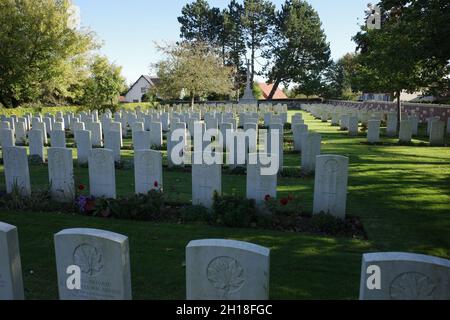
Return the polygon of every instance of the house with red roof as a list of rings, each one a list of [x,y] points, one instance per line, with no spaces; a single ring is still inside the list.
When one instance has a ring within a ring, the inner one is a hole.
[[[273,84],[261,83],[258,82],[257,84],[261,90],[263,95],[262,100],[267,100],[273,88]],[[278,87],[272,99],[288,99],[288,98],[284,92]]]

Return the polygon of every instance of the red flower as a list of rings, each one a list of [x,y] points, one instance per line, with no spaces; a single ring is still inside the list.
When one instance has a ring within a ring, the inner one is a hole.
[[[85,188],[86,187],[82,184],[81,183],[78,187],[79,192],[80,191],[83,191]]]
[[[286,206],[288,204],[289,200],[287,198],[283,198],[282,200],[281,198],[280,204],[284,206]]]
[[[157,188],[158,188],[159,184],[158,185],[158,181],[155,181],[154,183],[154,187]]]
[[[271,198],[271,197],[268,193],[267,196],[266,194],[264,198],[266,202],[270,200]]]

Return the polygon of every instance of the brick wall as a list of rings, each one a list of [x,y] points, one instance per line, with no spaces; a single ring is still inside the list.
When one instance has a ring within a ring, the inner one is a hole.
[[[450,105],[435,105],[431,104],[409,103],[402,103],[402,112],[405,112],[409,114],[414,114],[418,116],[420,122],[424,123],[428,117],[439,117],[443,121],[447,122],[447,119],[450,118]],[[396,102],[380,102],[376,101],[372,102],[360,102],[346,101],[330,100],[326,102],[333,105],[338,105],[362,109],[383,111],[390,112],[390,111],[395,112],[397,111],[397,107]]]

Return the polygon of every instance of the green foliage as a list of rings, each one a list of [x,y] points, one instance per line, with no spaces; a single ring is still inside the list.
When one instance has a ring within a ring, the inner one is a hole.
[[[217,8],[211,8],[206,0],[197,0],[190,4],[186,4],[182,9],[181,15],[178,19],[178,21],[181,25],[180,32],[181,32],[180,37],[190,41],[194,41],[205,42],[213,44],[217,44],[218,41],[219,31],[223,22],[223,18],[219,9]]]
[[[296,197],[289,195],[290,196],[278,199],[267,197],[265,202],[265,206],[273,216],[281,215],[284,216],[295,215],[299,215],[303,214],[302,201],[300,197]]]
[[[243,199],[242,197],[232,195],[228,196],[221,196],[216,193],[214,194],[213,213],[213,221],[215,224],[228,226],[229,227],[249,227],[251,223],[256,221],[256,209],[254,200]]]
[[[178,99],[181,93],[184,92],[191,98],[191,104],[193,105],[195,97],[201,97],[212,93],[223,94],[230,94],[233,88],[232,73],[232,68],[224,66],[221,59],[209,45],[200,42],[190,43],[185,42],[177,45],[169,45],[165,47],[158,47],[164,56],[165,54],[165,59],[159,62],[154,65],[159,79],[158,83],[151,89],[151,93],[165,99]]]
[[[59,111],[64,113],[71,112],[77,112],[79,107],[74,106],[70,106],[46,107],[41,104],[26,104],[22,107],[14,108],[15,109],[0,108],[0,113],[8,117],[12,115],[17,115],[18,117],[22,116],[27,113],[35,114],[36,112],[45,113],[49,113],[55,115]]]
[[[287,85],[291,82],[297,83],[300,91],[304,91],[307,96],[320,92],[322,77],[324,72],[330,63],[330,49],[317,12],[307,2],[299,0],[287,0],[282,6],[281,10],[275,14],[275,27],[269,35],[268,40],[270,47],[263,52],[263,56],[268,60],[265,70],[265,74],[274,85],[273,94],[281,83]]]
[[[340,234],[344,234],[347,230],[347,226],[344,220],[340,219],[329,214],[323,213],[313,215],[309,222],[309,226],[310,230],[316,233],[321,233],[337,235]]]
[[[159,190],[152,190],[147,194],[142,194],[119,198],[115,200],[110,198],[107,203],[107,207],[110,211],[111,216],[115,218],[137,220],[162,220],[162,215],[164,203],[164,194]],[[105,211],[105,207],[100,207],[104,213]]]
[[[275,6],[271,1],[265,0],[244,0],[244,5],[242,21],[247,47],[250,51],[251,57],[250,61],[251,65],[251,83],[253,83],[253,79],[255,72],[255,57],[256,51],[262,49],[267,42],[264,41],[268,35],[269,29],[273,26],[275,18]]]
[[[41,189],[33,190],[31,196],[22,196],[20,190],[19,186],[14,185],[11,193],[7,194],[2,194],[0,197],[0,208],[5,208],[9,210],[19,210],[32,212],[47,211],[50,209],[54,212],[62,211],[67,212],[73,212],[74,208],[73,204],[68,204],[56,203],[52,200],[49,187]]]
[[[179,216],[180,214],[180,218],[184,223],[195,222],[207,222],[211,219],[211,215],[207,208],[206,208],[202,206],[185,206],[180,209]]]
[[[365,91],[394,93],[396,98],[399,98],[401,91],[414,92],[425,88],[435,94],[448,93],[450,81],[448,77],[450,66],[448,62],[450,55],[450,47],[447,40],[450,36],[450,29],[448,23],[449,2],[444,0],[420,1],[413,1],[409,0],[401,1],[384,0],[379,3],[383,11],[381,29],[368,30],[365,26],[354,38],[360,53],[357,60],[358,66],[354,81],[359,87]]]
[[[74,97],[78,95],[77,89],[84,74],[83,66],[86,60],[86,54],[92,49],[97,47],[92,33],[77,30],[70,25],[70,0],[44,0],[40,1],[28,0],[17,1],[11,0],[2,0],[0,4],[0,48],[0,102],[6,107],[16,107],[26,102],[39,101],[54,103],[65,97]]]
[[[263,98],[263,92],[259,85],[256,83],[254,83],[253,86],[253,94],[256,99],[259,100]]]
[[[106,105],[110,108],[117,104],[119,95],[126,85],[125,80],[121,74],[121,67],[111,64],[106,57],[97,56],[94,57],[92,62],[89,66],[89,77],[84,82],[82,87],[83,93],[81,100],[82,104],[90,108],[98,108]]]

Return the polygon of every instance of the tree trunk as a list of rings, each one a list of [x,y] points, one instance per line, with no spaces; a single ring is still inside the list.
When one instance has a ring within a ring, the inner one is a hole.
[[[280,83],[281,83],[281,80],[279,79],[277,79],[274,84],[272,89],[267,99],[270,100],[272,100],[274,95],[275,95],[276,92]]]
[[[225,44],[222,44],[222,55],[223,65],[224,67],[226,63],[225,58]]]
[[[400,130],[400,124],[402,111],[401,104],[401,99],[400,101],[401,95],[401,90],[397,90],[396,92],[397,98],[397,115],[398,113],[397,120],[397,129]]]
[[[20,101],[13,97],[11,97],[12,107],[14,108],[18,108],[20,105]]]
[[[7,102],[6,104],[6,101],[3,96],[0,96],[0,102],[3,106],[5,108],[10,108],[10,106]]]
[[[254,75],[255,67],[254,69],[255,63],[254,65],[255,57],[255,47],[253,43],[252,42],[251,55],[251,72],[250,83],[252,89],[253,87],[254,79]]]
[[[191,105],[191,110],[195,109],[194,108],[195,98],[195,96],[193,92],[191,92],[191,102],[190,107]]]

